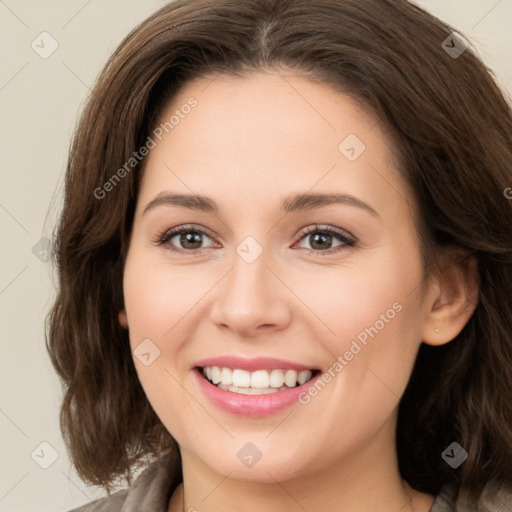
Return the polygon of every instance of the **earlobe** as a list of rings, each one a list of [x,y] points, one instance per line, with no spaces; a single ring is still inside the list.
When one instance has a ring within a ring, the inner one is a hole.
[[[448,262],[444,267],[427,302],[428,312],[423,325],[422,336],[422,341],[427,344],[435,346],[446,344],[455,338],[463,329],[475,311],[478,301],[479,281],[477,260],[473,255],[461,250],[451,250]]]
[[[128,328],[128,323],[126,313],[124,309],[119,313],[118,317],[120,325],[125,328]]]

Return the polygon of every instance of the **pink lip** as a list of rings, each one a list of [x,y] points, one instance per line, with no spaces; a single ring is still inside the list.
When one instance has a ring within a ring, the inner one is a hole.
[[[197,367],[211,367],[215,366],[220,367],[224,367],[234,369],[243,369],[249,371],[253,371],[265,369],[281,369],[286,370],[291,369],[299,371],[304,370],[312,370],[312,367],[288,361],[272,358],[262,357],[250,359],[241,358],[236,356],[222,356],[220,357],[208,358],[197,362],[194,366]]]
[[[205,395],[214,405],[223,410],[230,413],[244,416],[255,417],[267,416],[278,412],[298,401],[300,394],[304,392],[318,380],[322,375],[319,373],[305,384],[291,389],[263,395],[246,395],[223,390],[210,383],[201,373],[201,369],[195,368],[193,372],[198,380],[200,386]],[[241,368],[239,365],[234,368]]]

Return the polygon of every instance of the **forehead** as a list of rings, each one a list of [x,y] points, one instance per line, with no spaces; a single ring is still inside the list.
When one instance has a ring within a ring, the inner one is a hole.
[[[161,136],[146,161],[141,193],[147,198],[160,192],[166,187],[188,193],[203,193],[210,196],[238,199],[239,206],[272,198],[307,191],[318,192],[337,191],[365,197],[380,207],[399,204],[408,195],[407,188],[396,168],[389,138],[375,117],[350,96],[333,90],[328,86],[289,72],[258,72],[239,77],[221,75],[201,78],[187,83],[160,113],[156,129],[160,128]]]

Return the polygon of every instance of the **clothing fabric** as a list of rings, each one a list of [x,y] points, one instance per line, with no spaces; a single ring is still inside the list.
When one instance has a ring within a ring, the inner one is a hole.
[[[176,473],[170,454],[165,454],[151,464],[137,476],[131,487],[116,492],[108,496],[94,501],[67,512],[167,512],[171,495],[181,479]],[[477,504],[470,502],[465,492],[460,492],[458,500],[454,502],[455,487],[451,485],[445,486],[436,497],[429,512],[512,512],[512,488],[503,484],[493,482],[487,484]]]
[[[453,499],[457,488],[453,485],[448,485],[442,488],[436,497],[434,502],[429,512],[512,512],[512,487],[506,484],[499,482],[489,482],[485,487],[477,503],[475,503],[468,497],[468,493],[463,490],[459,493],[458,500]]]

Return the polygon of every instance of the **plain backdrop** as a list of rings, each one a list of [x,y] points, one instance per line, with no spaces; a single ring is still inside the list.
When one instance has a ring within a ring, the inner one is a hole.
[[[109,56],[129,30],[167,2],[160,0],[0,0],[0,214],[2,263],[0,267],[0,379],[0,512],[63,512],[107,494],[100,488],[88,487],[79,479],[71,464],[59,431],[58,415],[62,394],[59,381],[50,363],[44,343],[44,318],[50,307],[55,293],[45,252],[61,205],[63,179],[70,139],[80,112],[92,84]],[[512,0],[424,0],[416,2],[464,33],[496,75],[498,82],[510,98],[512,89]]]

